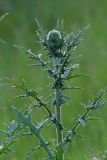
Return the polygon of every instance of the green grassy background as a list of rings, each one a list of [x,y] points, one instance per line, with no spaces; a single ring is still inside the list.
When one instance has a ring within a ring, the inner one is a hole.
[[[36,42],[37,38],[35,32],[37,28],[35,21],[35,17],[37,17],[46,30],[50,30],[54,27],[58,19],[64,19],[64,25],[65,31],[71,32],[82,28],[85,26],[90,25],[91,26],[87,32],[84,36],[82,41],[78,48],[77,53],[83,55],[79,61],[81,70],[81,73],[88,73],[90,77],[85,77],[80,79],[75,82],[77,86],[81,86],[86,89],[80,91],[69,91],[69,95],[73,101],[71,103],[66,105],[62,110],[63,114],[63,120],[65,127],[65,131],[71,127],[76,117],[77,117],[83,112],[83,108],[80,103],[86,103],[92,96],[98,90],[107,86],[107,1],[105,0],[47,0],[0,0],[0,15],[8,11],[10,14],[0,25],[0,37],[8,42],[8,45],[0,43],[0,78],[7,77],[14,78],[19,80],[23,77],[31,88],[44,87],[41,93],[42,95],[46,95],[48,93],[46,85],[48,84],[49,80],[47,77],[46,73],[42,70],[36,68],[28,67],[30,63],[28,59],[23,53],[16,49],[12,47],[11,48],[12,44],[17,44],[23,46],[27,48],[31,48],[36,54],[39,48]],[[99,111],[96,111],[93,115],[97,120],[90,121],[85,128],[79,128],[78,135],[71,146],[66,153],[68,159],[79,160],[89,160],[93,157],[100,157],[104,152],[107,148],[107,105]],[[23,100],[12,101],[14,102],[9,101],[13,96],[19,94],[16,90],[6,86],[0,86],[0,128],[4,128],[6,123],[14,119],[14,115],[10,109],[10,105],[13,104],[25,108],[25,106],[29,105],[29,101]],[[38,141],[34,138],[24,138],[17,142],[15,146],[15,151],[12,156],[14,160],[24,160],[24,155],[26,154],[29,147],[37,145]],[[54,140],[55,134],[55,128],[49,129],[52,127],[48,126],[43,132],[44,136],[48,139],[52,136]],[[44,117],[44,111],[41,109],[35,111],[34,116],[35,120],[40,120]],[[39,151],[30,159],[34,160],[39,159],[41,154],[45,155],[44,151]],[[5,160],[11,159],[12,160],[11,156],[2,156],[0,159]]]

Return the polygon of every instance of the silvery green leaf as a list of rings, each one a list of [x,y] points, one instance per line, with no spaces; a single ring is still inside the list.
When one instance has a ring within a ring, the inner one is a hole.
[[[48,122],[48,119],[45,120],[39,123],[38,124],[36,127],[38,131],[44,127]]]
[[[7,129],[7,136],[12,136],[15,132],[15,130],[16,132],[19,127],[19,124],[14,120],[8,124]]]
[[[81,125],[85,127],[86,123],[86,119],[84,117],[80,117],[82,118],[79,118],[79,123],[80,121]]]
[[[56,104],[56,99],[53,99],[52,101],[52,105],[55,106]]]
[[[9,14],[10,13],[7,13],[3,14],[0,18],[0,24],[5,18],[5,16],[6,18]]]

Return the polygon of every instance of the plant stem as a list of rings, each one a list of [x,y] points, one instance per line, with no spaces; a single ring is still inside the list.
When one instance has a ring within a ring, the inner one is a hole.
[[[62,92],[61,89],[56,89],[56,118],[61,122],[62,121],[61,118],[61,108],[60,104]],[[59,128],[57,128],[57,144],[61,143],[61,142],[63,139],[63,133],[61,129]]]
[[[61,124],[62,124],[61,113],[61,108],[62,94],[62,87],[61,89],[60,85],[58,81],[57,84],[55,87],[56,97],[55,96],[56,102],[55,110],[56,114],[56,117]],[[58,73],[59,69],[60,58],[58,57],[54,57],[54,62],[53,60],[54,66],[54,68],[55,82],[58,77]],[[56,127],[56,132],[57,142],[57,146],[59,146],[63,140],[63,132],[62,128],[58,127]],[[58,148],[57,147],[56,160],[64,160],[64,153],[62,147]]]
[[[62,122],[61,117],[61,104],[62,90],[58,88],[56,90],[56,117],[62,124],[61,120]],[[59,145],[63,140],[63,130],[58,127],[56,129],[57,141],[57,145]],[[56,160],[64,160],[64,155],[63,150],[61,147],[57,149]]]

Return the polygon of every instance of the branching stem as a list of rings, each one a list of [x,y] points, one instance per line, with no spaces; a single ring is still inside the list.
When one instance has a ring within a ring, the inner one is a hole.
[[[43,146],[49,157],[49,159],[54,160],[55,160],[54,156],[51,151],[48,147],[47,144],[41,135],[36,127],[21,113],[23,112],[21,112],[17,109],[13,107],[13,109],[17,114],[19,118],[20,118],[23,123],[29,127],[32,133],[34,133],[39,140],[41,145]]]

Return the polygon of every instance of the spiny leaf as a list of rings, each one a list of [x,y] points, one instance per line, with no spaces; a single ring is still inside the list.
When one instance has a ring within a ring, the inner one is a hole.
[[[9,14],[10,13],[7,13],[3,14],[0,18],[0,24]]]
[[[38,131],[44,127],[48,122],[48,119],[45,119],[45,120],[39,123],[38,122],[38,126],[37,124],[36,127],[38,130]]]
[[[81,37],[85,31],[90,27],[88,26],[87,25],[84,29],[80,30],[79,30],[77,35],[74,35],[73,33],[69,36],[68,37],[66,41],[67,48],[67,52],[69,52],[70,51],[72,47],[76,47],[77,46],[79,42]]]
[[[36,146],[38,147],[32,148],[30,149],[26,156],[25,160],[29,160],[33,153],[34,153],[42,147],[40,146]]]
[[[36,60],[38,59],[38,56],[33,53],[32,53],[30,49],[27,49],[23,47],[19,46],[15,44],[14,43],[13,47],[17,48],[23,51],[27,54],[29,58]]]
[[[4,44],[6,44],[6,40],[5,42],[4,40],[0,38],[0,42]]]
[[[79,123],[80,121],[81,125],[85,127],[86,123],[86,119],[84,117],[80,117],[82,118],[79,118]]]
[[[18,123],[14,120],[8,124],[7,127],[7,135],[8,137],[14,134],[19,128],[20,127]]]
[[[57,30],[61,32],[62,34],[63,32],[63,20],[61,21],[57,20],[57,24],[55,28]]]
[[[45,31],[44,31],[42,26],[37,18],[35,18],[36,23],[38,27],[38,30],[36,32],[39,38],[40,42],[41,43],[45,45],[46,38],[46,34]]]
[[[99,107],[103,106],[106,102],[103,98],[103,97],[106,93],[107,92],[107,88],[103,90],[102,90],[96,94],[96,95],[92,101],[89,101],[89,104],[87,105],[86,106],[87,109],[93,109],[91,110],[99,109]]]

